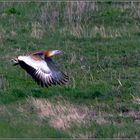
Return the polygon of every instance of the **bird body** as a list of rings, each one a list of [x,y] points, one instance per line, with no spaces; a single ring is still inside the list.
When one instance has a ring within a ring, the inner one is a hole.
[[[36,84],[43,86],[41,87],[46,87],[59,84],[59,85],[64,84],[68,81],[68,76],[59,70],[58,68],[51,58],[52,56],[57,55],[61,53],[59,50],[56,50],[52,51],[41,51],[30,54],[31,55],[20,56],[17,58],[13,59],[14,64],[16,65],[20,65],[28,74],[32,76],[32,78],[38,83]]]
[[[18,59],[19,62],[22,61],[26,63],[28,65],[37,70],[38,69],[40,68],[41,69],[46,72],[49,71],[50,71],[50,70],[46,62],[45,61],[34,56],[35,57],[29,56],[19,56]]]

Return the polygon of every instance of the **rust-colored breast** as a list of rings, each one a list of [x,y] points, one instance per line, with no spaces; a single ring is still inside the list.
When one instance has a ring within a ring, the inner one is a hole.
[[[50,57],[51,55],[51,51],[47,50],[49,51],[45,51],[44,54],[45,57]]]

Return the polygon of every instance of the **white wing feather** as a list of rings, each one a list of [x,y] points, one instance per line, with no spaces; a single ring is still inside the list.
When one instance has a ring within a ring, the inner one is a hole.
[[[39,61],[41,60],[38,61],[33,59],[29,56],[19,56],[18,59],[19,61],[23,61],[28,65],[32,67],[37,70],[40,69],[46,73],[50,73],[51,71],[47,65],[47,63],[43,60]]]
[[[35,60],[30,56],[19,56],[18,59],[19,63],[23,69],[25,69],[32,77],[37,83],[43,87],[45,86],[47,87],[52,85],[52,84],[56,85],[57,84],[65,84],[63,83],[67,82],[68,78],[66,75],[59,71],[55,68],[55,72],[52,68],[53,68],[52,66],[50,70],[50,67],[48,65],[49,64],[50,65],[48,61],[48,64],[47,63],[47,61],[41,60]]]

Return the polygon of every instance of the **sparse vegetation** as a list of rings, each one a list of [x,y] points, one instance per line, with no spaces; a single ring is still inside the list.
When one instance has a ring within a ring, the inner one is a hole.
[[[140,75],[139,77],[140,69],[140,38],[140,2],[114,2],[112,1],[102,2],[72,1],[66,2],[0,2],[0,90],[0,137],[43,137],[62,138],[66,137],[97,138],[140,138],[140,122]],[[13,67],[10,62],[11,58],[16,56],[43,49],[61,49],[64,53],[62,56],[54,58],[60,67],[69,74],[70,80],[68,84],[62,87],[42,88],[35,84],[31,78],[22,70],[18,67]]]

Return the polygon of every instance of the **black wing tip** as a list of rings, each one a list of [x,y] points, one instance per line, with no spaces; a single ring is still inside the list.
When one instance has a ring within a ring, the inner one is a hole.
[[[66,84],[67,83],[69,79],[68,75],[64,74],[66,73],[61,72],[61,76],[58,78],[54,78],[56,77],[51,76],[51,78],[47,80],[48,82],[43,81],[37,76],[36,71],[35,69],[28,65],[24,62],[23,61],[19,61],[19,65],[20,64],[22,68],[26,70],[28,74],[30,74],[36,83],[43,88],[46,87],[46,88],[50,87],[54,85],[56,86],[57,85],[61,85],[59,86]]]
[[[62,85],[66,85],[69,79],[69,78],[66,74],[62,73],[62,78],[56,82],[58,83],[56,84]]]

